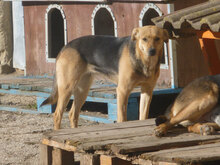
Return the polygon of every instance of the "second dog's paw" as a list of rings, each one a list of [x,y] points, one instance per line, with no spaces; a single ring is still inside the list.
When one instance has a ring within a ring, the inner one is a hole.
[[[158,137],[164,136],[166,134],[166,130],[159,126],[155,128],[154,131],[154,135]]]
[[[209,126],[205,124],[203,124],[200,128],[200,134],[203,135],[210,135],[214,133],[215,131],[213,127],[211,126]]]

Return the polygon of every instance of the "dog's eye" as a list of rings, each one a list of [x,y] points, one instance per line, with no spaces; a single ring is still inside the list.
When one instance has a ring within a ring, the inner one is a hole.
[[[161,38],[157,37],[156,36],[155,41],[159,41],[160,39]]]
[[[146,42],[147,42],[147,38],[143,38],[142,40]]]

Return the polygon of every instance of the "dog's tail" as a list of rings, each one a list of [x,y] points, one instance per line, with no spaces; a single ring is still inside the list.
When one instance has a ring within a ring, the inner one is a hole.
[[[50,96],[45,100],[43,102],[40,106],[41,107],[48,104],[54,105],[53,104],[57,103],[58,97],[58,86],[57,85],[56,74],[54,78],[54,83],[52,92]]]

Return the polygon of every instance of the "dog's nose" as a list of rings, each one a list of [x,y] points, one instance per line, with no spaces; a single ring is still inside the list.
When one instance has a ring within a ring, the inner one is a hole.
[[[156,53],[156,49],[154,48],[149,48],[149,54],[150,56],[154,56]]]

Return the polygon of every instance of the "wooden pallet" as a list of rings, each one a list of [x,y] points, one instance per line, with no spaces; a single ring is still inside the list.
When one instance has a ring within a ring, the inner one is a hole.
[[[49,105],[44,106],[40,107],[41,103],[49,96],[52,90],[51,85],[52,87],[52,79],[44,78],[45,79],[35,78],[17,78],[12,82],[8,81],[4,81],[0,82],[0,93],[4,93],[16,95],[20,95],[37,96],[36,102],[37,106],[37,111],[33,111],[24,109],[21,109],[14,107],[13,108],[0,106],[0,110],[17,111],[31,113],[53,113],[55,110],[55,106]],[[112,123],[117,121],[117,107],[116,86],[114,85],[96,85],[91,88],[86,101],[88,102],[101,103],[105,103],[107,106],[107,112],[108,116],[107,118],[95,117],[91,116],[81,115],[81,118],[98,122],[107,123]],[[139,115],[139,103],[138,99],[140,94],[140,88],[135,88],[131,94],[128,101],[127,118],[129,120],[137,120]],[[154,95],[166,94],[175,93],[179,93],[181,89],[154,89]],[[71,97],[71,100],[74,100],[74,97]]]
[[[153,131],[155,127],[154,119],[150,119],[143,121],[133,121],[121,123],[108,124],[88,127],[73,129],[66,129],[45,133],[43,137],[40,152],[40,159],[41,165],[59,164],[60,165],[64,164],[66,165],[74,163],[74,152],[79,152],[82,154],[80,162],[80,165],[113,165],[138,164],[143,165],[158,164],[163,165],[192,164],[197,164],[210,163],[214,161],[220,163],[220,132],[217,132],[215,135],[203,136],[191,133],[187,133],[185,129],[181,128],[175,129],[169,132],[168,136],[160,138],[154,136]]]

